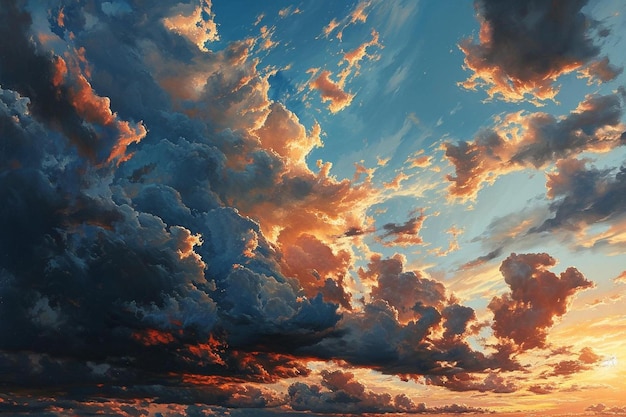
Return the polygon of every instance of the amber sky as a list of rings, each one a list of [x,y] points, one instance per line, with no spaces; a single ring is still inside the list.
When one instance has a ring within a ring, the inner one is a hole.
[[[5,0],[0,7],[0,414],[50,416],[95,415],[147,416],[450,415],[491,412],[504,416],[626,415],[626,314],[623,307],[626,285],[626,120],[625,116],[626,4],[620,0],[338,0],[161,0]]]

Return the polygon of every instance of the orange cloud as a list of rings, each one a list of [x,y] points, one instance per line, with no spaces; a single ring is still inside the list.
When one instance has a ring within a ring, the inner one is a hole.
[[[331,71],[325,70],[309,84],[311,89],[315,89],[319,91],[323,102],[330,102],[328,107],[331,113],[336,113],[349,106],[355,94],[345,92],[340,82],[336,82],[330,79]]]
[[[128,146],[141,140],[147,135],[147,129],[141,122],[134,125],[127,121],[120,119],[111,109],[110,98],[97,95],[81,69],[80,64],[85,62],[84,50],[79,50],[74,56],[67,52],[66,57],[70,61],[70,65],[62,57],[56,57],[53,64],[52,82],[59,92],[65,94],[71,105],[82,119],[93,126],[100,135],[95,144],[87,144],[91,149],[85,148],[93,159],[98,159],[98,150],[109,148],[105,163],[114,162],[118,164],[133,156],[126,153]],[[107,129],[112,130],[113,138],[107,138]]]
[[[623,111],[620,96],[611,94],[606,96],[589,95],[569,115],[557,118],[549,114],[541,112],[526,114],[522,112],[510,114],[498,120],[496,126],[479,132],[472,142],[447,143],[443,145],[446,158],[455,166],[455,175],[447,175],[447,179],[453,183],[449,189],[451,197],[463,199],[473,199],[484,184],[493,183],[500,175],[528,168],[540,169],[556,161],[585,152],[603,153],[623,144],[621,137],[626,127],[621,121]]]
[[[162,22],[167,29],[185,37],[194,44],[201,50],[207,52],[206,43],[219,40],[219,36],[217,30],[217,26],[213,19],[214,16],[211,10],[212,5],[211,0],[201,0],[200,4],[192,9],[193,5],[185,5],[181,3],[170,10],[171,16],[163,19]],[[203,17],[208,15],[208,18]]]
[[[131,337],[138,342],[139,342],[146,346],[152,346],[162,344],[170,344],[175,342],[176,340],[173,335],[169,332],[162,331],[155,329],[145,329],[147,330],[140,331],[133,333]]]
[[[546,253],[534,254],[513,254],[503,261],[500,270],[511,290],[509,294],[494,297],[487,307],[494,313],[494,319],[492,327],[496,336],[502,340],[511,342],[516,350],[521,351],[546,346],[547,330],[554,324],[555,318],[563,316],[567,310],[570,299],[579,291],[594,286],[592,282],[587,280],[577,269],[571,267],[558,276],[546,269],[556,264],[556,260]]]

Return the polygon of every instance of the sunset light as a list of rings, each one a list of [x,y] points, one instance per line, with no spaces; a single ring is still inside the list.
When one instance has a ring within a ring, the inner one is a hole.
[[[1,0],[0,13],[0,416],[298,417],[495,415],[505,417],[626,416],[626,3],[622,0],[109,0]]]

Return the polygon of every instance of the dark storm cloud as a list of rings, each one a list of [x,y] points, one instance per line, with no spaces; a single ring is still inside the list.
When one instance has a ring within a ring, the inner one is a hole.
[[[21,9],[16,2],[10,1],[5,3],[0,13],[0,52],[3,58],[0,64],[0,77],[3,87],[14,90],[30,99],[29,110],[41,121],[51,128],[60,130],[82,154],[97,162],[123,158],[127,146],[131,143],[139,141],[146,133],[142,125],[134,126],[127,122],[118,120],[110,110],[108,100],[96,95],[76,64],[72,69],[72,63],[68,72],[68,65],[64,59],[51,53],[43,52],[32,39],[31,29],[32,19],[29,13]]]
[[[563,228],[576,230],[600,222],[606,222],[610,223],[621,217],[626,207],[626,168],[622,166],[617,172],[613,170],[602,170],[586,167],[587,161],[573,159],[560,161],[557,165],[558,172],[548,175],[547,187],[549,197],[554,199],[550,206],[553,216],[538,227],[531,229],[530,232],[540,232]]]
[[[418,235],[425,219],[425,216],[422,211],[419,215],[413,215],[405,222],[401,224],[393,223],[387,223],[382,226],[382,234],[379,238],[382,243],[387,246],[398,245],[403,246],[423,244],[422,238]]]
[[[450,195],[459,198],[474,198],[483,185],[495,181],[498,176],[526,168],[541,169],[553,162],[586,152],[602,153],[623,145],[625,127],[621,121],[623,113],[622,92],[603,96],[589,95],[567,116],[558,118],[552,115],[541,112],[528,114],[518,113],[507,115],[493,127],[479,132],[472,142],[445,143],[445,155],[455,168],[455,175],[448,175],[447,179],[453,183],[450,188]]]
[[[405,271],[401,257],[385,259],[376,256],[371,259],[368,269],[359,271],[362,281],[376,283],[372,290],[371,299],[362,310],[345,313],[336,326],[336,332],[314,345],[302,349],[303,353],[324,358],[343,359],[353,364],[370,367],[387,374],[398,374],[410,379],[419,375],[453,375],[464,372],[482,371],[488,368],[514,369],[518,366],[506,355],[487,357],[480,352],[472,349],[464,339],[474,331],[469,324],[476,318],[473,309],[456,303],[453,296],[446,295],[444,286],[439,282],[422,277],[420,272]]]
[[[566,313],[571,298],[579,291],[593,286],[592,282],[587,280],[578,270],[572,267],[567,269],[558,276],[546,269],[556,264],[555,259],[544,253],[536,254],[512,254],[501,263],[500,271],[512,291],[508,294],[494,297],[487,307],[493,312],[494,318],[492,327],[496,336],[502,340],[512,343],[516,351],[523,351],[534,348],[545,346],[548,331],[554,323],[555,318],[562,316]]]
[[[613,80],[622,70],[611,66],[606,58],[600,58],[600,48],[593,38],[595,32],[601,36],[608,36],[609,32],[582,11],[588,0],[549,2],[538,0],[511,1],[488,0],[475,0],[475,6],[481,26],[478,44],[471,39],[464,40],[460,46],[465,55],[465,64],[474,74],[461,85],[467,88],[486,87],[488,95],[510,101],[528,99],[540,101],[554,98],[559,89],[554,83],[559,76],[574,71],[580,71],[585,75],[603,81]]]
[[[3,60],[0,64],[0,132],[2,136],[0,195],[3,200],[0,269],[0,333],[0,349],[3,355],[3,381],[6,389],[65,387],[83,383],[91,387],[99,383],[131,385],[153,378],[165,386],[179,384],[164,377],[190,371],[268,381],[290,375],[286,368],[307,372],[296,360],[287,361],[278,354],[247,357],[248,349],[286,350],[318,340],[317,334],[333,326],[338,319],[335,306],[319,298],[302,299],[298,284],[279,273],[276,250],[264,239],[257,223],[224,206],[224,191],[218,188],[226,157],[213,143],[227,146],[232,136],[215,134],[209,141],[205,126],[169,109],[167,100],[148,109],[156,82],[139,76],[135,90],[142,90],[143,106],[136,107],[120,93],[111,104],[122,103],[120,114],[141,115],[154,132],[137,150],[133,163],[114,171],[96,166],[115,152],[115,146],[102,149],[97,141],[110,122],[97,118],[110,116],[116,130],[124,122],[109,110],[109,101],[94,91],[81,71],[73,78],[53,66],[62,61],[36,49],[28,39],[32,18],[15,3],[8,3],[1,9],[2,29],[14,31],[2,37]],[[119,71],[119,88],[135,73],[149,74],[141,62],[129,58],[136,52],[112,35],[104,24],[97,27],[120,54],[120,61],[133,66]],[[79,18],[81,12],[74,3],[68,5],[66,26],[75,28],[74,41],[90,40]],[[106,74],[119,68],[95,59],[102,88],[106,89]],[[260,153],[255,163],[260,168],[272,165]],[[23,373],[31,361],[37,361],[39,372]],[[55,74],[67,81],[67,91],[55,84]],[[164,37],[164,33],[153,34],[141,26],[137,33]],[[279,334],[289,345],[272,339]],[[91,107],[77,106],[84,98]],[[134,18],[130,13],[119,26]],[[25,350],[35,356],[21,356]],[[95,9],[93,14],[106,21]],[[94,376],[90,364],[98,370]]]

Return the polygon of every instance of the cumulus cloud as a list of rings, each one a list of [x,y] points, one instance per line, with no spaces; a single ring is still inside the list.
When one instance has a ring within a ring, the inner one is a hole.
[[[321,385],[300,383],[294,383],[289,388],[290,406],[296,410],[308,410],[320,413],[349,413],[353,414],[370,413],[406,413],[410,414],[417,413],[469,413],[484,412],[487,410],[456,404],[447,405],[438,407],[427,407],[425,403],[416,403],[405,394],[399,394],[394,397],[386,393],[377,393],[366,388],[366,386],[355,378],[354,374],[350,372],[322,370],[321,375]]]
[[[556,260],[547,254],[543,253],[535,254],[513,254],[503,261],[500,270],[506,282],[511,289],[510,293],[494,297],[487,307],[495,314],[492,327],[495,335],[501,340],[513,343],[516,350],[521,351],[545,346],[549,328],[554,324],[555,319],[564,315],[573,296],[581,290],[592,287],[594,284],[586,279],[578,270],[572,267],[568,268],[558,276],[546,268],[556,265]]]
[[[254,188],[245,169],[227,166],[227,158],[240,144],[253,154],[257,165],[249,170],[271,169],[271,165],[291,171],[280,201],[294,201],[310,183],[320,184],[319,177],[302,167],[305,154],[320,139],[308,136],[289,113],[268,105],[264,118],[272,114],[264,131],[254,135],[256,121],[224,133],[208,118],[193,118],[172,108],[181,104],[169,96],[161,73],[150,79],[152,59],[137,60],[137,48],[147,48],[163,35],[207,66],[239,65],[238,50],[213,55],[201,51],[161,25],[142,26],[141,21],[160,22],[175,5],[163,3],[141,16],[125,9],[122,23],[111,5],[103,8],[71,2],[65,5],[57,42],[72,42],[63,58],[30,41],[32,16],[15,2],[8,2],[0,13],[3,29],[11,30],[12,42],[0,41],[4,58],[0,65],[0,119],[5,152],[1,155],[0,195],[3,199],[0,277],[1,307],[1,333],[19,335],[0,342],[6,379],[15,389],[105,383],[120,387],[136,384],[151,373],[173,400],[184,401],[185,391],[170,388],[180,383],[173,377],[193,370],[204,375],[234,375],[253,381],[270,381],[307,372],[301,362],[277,354],[249,353],[251,345],[272,352],[310,344],[338,321],[337,304],[326,302],[314,289],[308,299],[296,278],[282,274],[278,249],[266,239],[258,223],[228,206],[240,191]],[[289,147],[273,142],[264,149],[261,143],[270,132],[301,136],[302,141]],[[94,38],[104,39],[120,59],[114,63],[94,45]],[[112,36],[133,20],[137,45],[129,38]],[[249,406],[259,394],[247,388],[236,396]],[[132,134],[146,137],[128,153]],[[349,183],[332,182],[335,191],[352,189]],[[86,26],[86,12],[100,20],[98,25]],[[127,396],[151,396],[148,391],[137,390]],[[343,287],[321,284],[340,295]],[[31,372],[24,374],[28,362],[36,363]],[[45,378],[52,374],[64,375],[53,381]],[[216,393],[211,402],[225,404]],[[20,71],[25,65],[40,71]],[[276,340],[281,334],[289,344]],[[141,125],[127,120],[145,120]]]
[[[600,81],[613,80],[622,70],[609,66],[607,58],[600,57],[600,48],[593,39],[595,35],[608,36],[609,32],[605,29],[600,30],[599,24],[582,11],[588,0],[568,2],[517,1],[475,0],[475,6],[480,24],[479,40],[466,39],[459,45],[465,56],[465,66],[474,73],[460,85],[471,90],[483,86],[491,98],[498,98],[508,101],[530,100],[539,103],[544,100],[554,99],[560,88],[554,84],[560,76],[576,71]]]
[[[461,373],[453,375],[443,376],[429,376],[426,383],[434,385],[442,386],[451,390],[460,392],[465,391],[491,392],[498,393],[511,393],[516,391],[520,388],[511,380],[509,380],[495,372],[491,372],[484,378],[466,373]]]
[[[558,118],[546,113],[540,112],[526,114],[522,112],[510,114],[498,120],[495,126],[479,132],[472,142],[445,143],[445,155],[455,168],[455,175],[448,175],[447,179],[452,182],[449,191],[452,198],[473,199],[484,184],[493,183],[500,175],[528,168],[541,169],[556,161],[587,152],[602,153],[623,145],[623,134],[626,129],[621,120],[623,112],[621,94],[610,94],[605,96],[589,95],[569,115]]]

